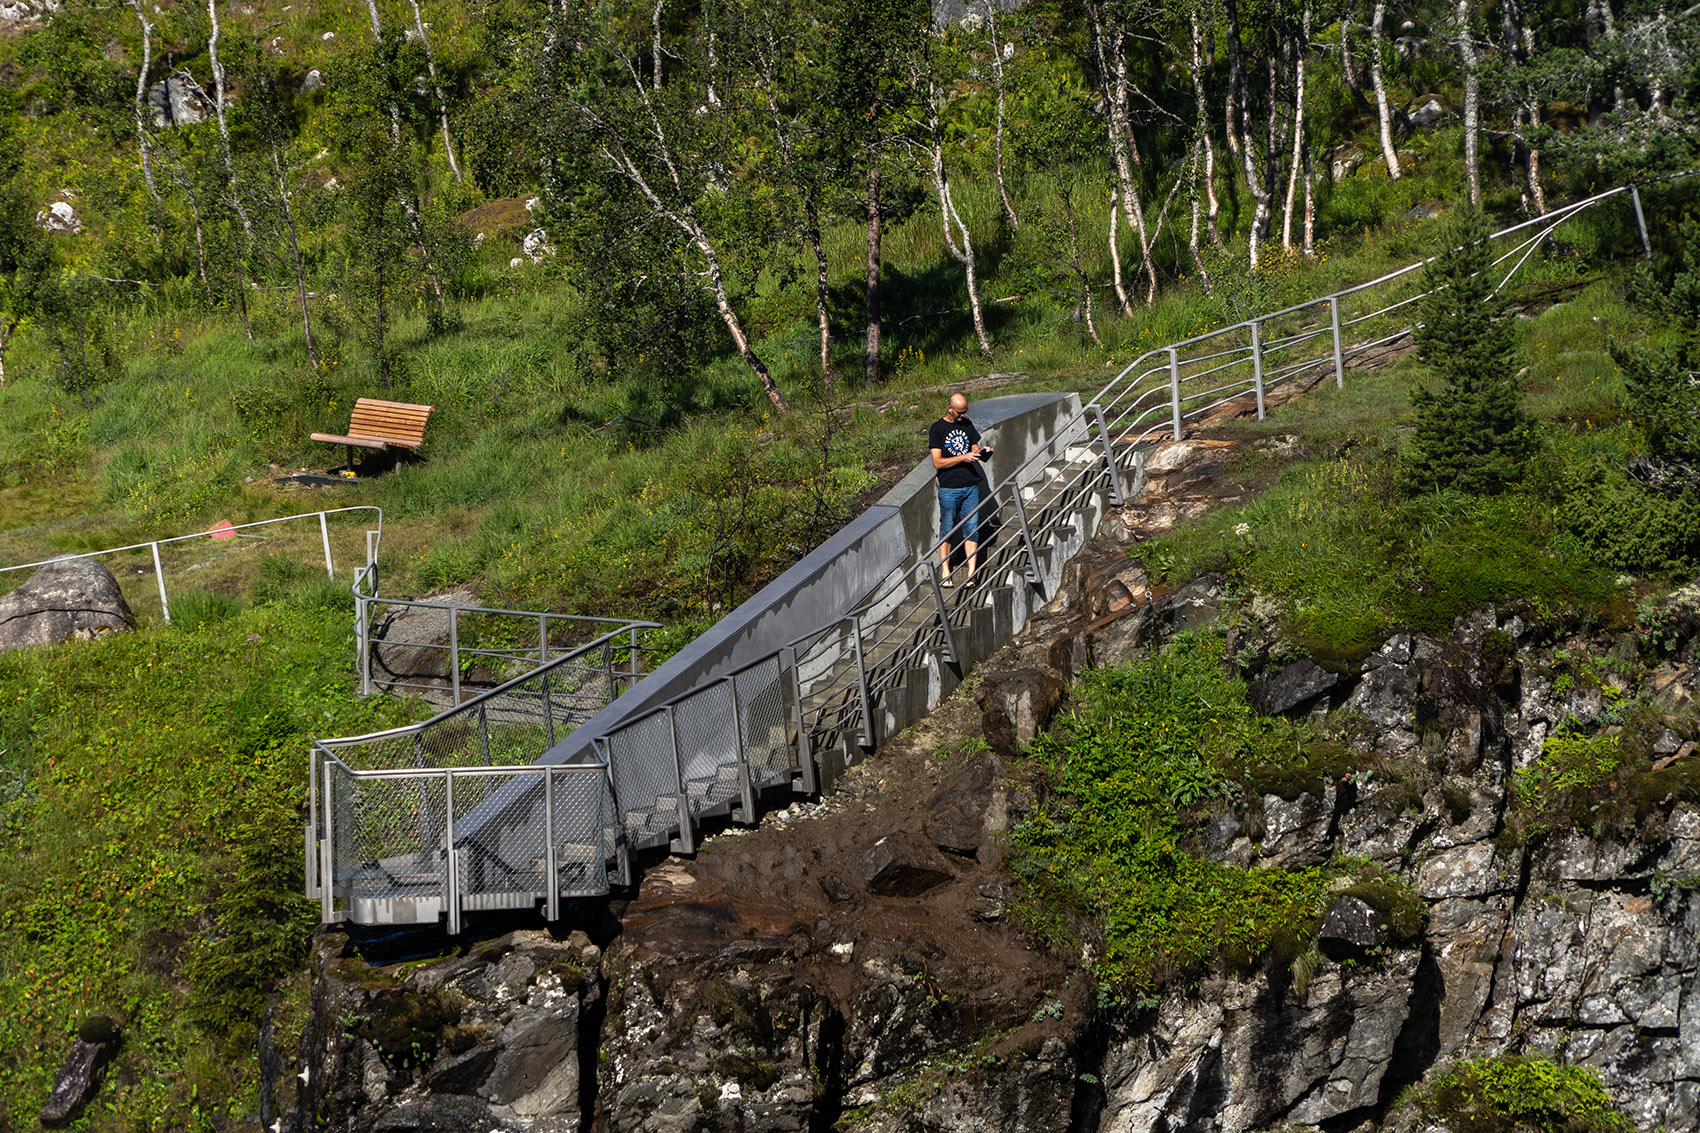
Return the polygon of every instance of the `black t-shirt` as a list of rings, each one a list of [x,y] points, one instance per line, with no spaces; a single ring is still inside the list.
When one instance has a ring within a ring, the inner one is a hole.
[[[941,419],[932,423],[929,432],[929,450],[938,449],[944,457],[962,456],[981,440],[981,435],[968,417],[964,416],[954,423]],[[972,461],[937,470],[938,485],[945,488],[962,488],[979,484],[978,470]]]

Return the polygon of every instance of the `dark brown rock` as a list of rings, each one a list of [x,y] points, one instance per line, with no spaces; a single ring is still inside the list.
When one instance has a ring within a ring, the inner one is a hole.
[[[112,573],[103,565],[92,559],[67,559],[46,563],[21,587],[0,598],[0,650],[33,645],[51,645],[75,639],[89,639],[106,634],[133,630],[136,621]]]
[[[899,832],[882,837],[853,855],[847,865],[874,895],[892,897],[917,897],[953,880],[953,874],[932,845],[907,832]]]
[[[974,695],[981,710],[985,737],[995,752],[1006,757],[1014,757],[1047,726],[1066,692],[1066,683],[1056,674],[1037,669],[1024,668],[987,676]]]
[[[924,831],[939,848],[952,853],[971,855],[977,851],[987,831],[988,814],[993,805],[995,788],[1000,768],[996,758],[982,754],[971,759],[946,779],[930,803]]]
[[[75,1041],[60,1070],[49,1098],[39,1113],[40,1124],[47,1128],[60,1128],[73,1123],[98,1091],[104,1068],[116,1043],[115,1033],[111,1041],[91,1042],[79,1037]]]

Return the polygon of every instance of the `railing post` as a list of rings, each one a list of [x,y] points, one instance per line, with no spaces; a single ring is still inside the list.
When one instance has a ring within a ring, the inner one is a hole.
[[[845,620],[850,622],[852,630],[852,641],[857,672],[859,705],[862,717],[862,735],[860,739],[861,746],[869,750],[875,746],[874,731],[864,652],[862,632],[858,616],[852,615]]]
[[[370,695],[372,690],[371,671],[371,644],[369,618],[370,609],[368,596],[357,592],[356,597],[357,640],[360,651],[359,666],[361,682],[361,696]]]
[[[1173,441],[1179,442],[1182,438],[1182,420],[1178,353],[1175,347],[1168,348],[1171,390],[1171,412]]]
[[[1637,185],[1633,183],[1629,186],[1640,238],[1646,259],[1651,262],[1653,257],[1641,199]]]
[[[548,664],[548,645],[547,641],[548,633],[547,623],[548,619],[546,614],[540,614],[538,618],[539,630],[539,667]]]
[[[318,777],[316,751],[309,747],[309,789],[304,830],[304,895],[310,899],[319,896],[319,841],[318,837],[319,807]]]
[[[150,545],[163,618],[166,623],[170,623],[171,619],[158,542],[154,542]]]
[[[670,748],[675,773],[676,795],[680,833],[675,844],[678,852],[690,854],[695,852],[694,831],[679,750],[678,735],[674,707],[670,704],[664,709],[668,725]]]
[[[958,651],[953,628],[950,622],[949,613],[939,581],[937,564],[929,561],[926,565],[928,578],[935,600],[943,640],[952,666],[960,676],[963,668],[962,659]]]
[[[483,760],[486,767],[492,765],[487,717],[487,703],[481,700],[478,707],[478,717]]]
[[[1041,569],[1036,556],[1036,550],[1031,537],[1027,516],[1018,485],[1012,485],[1012,496],[1022,540],[1025,547],[1029,564],[1031,585],[1043,591],[1043,579]]]
[[[1333,296],[1328,299],[1332,337],[1333,359],[1337,388],[1343,388],[1344,380],[1344,371],[1339,302],[1338,296]]]
[[[547,876],[546,907],[546,919],[552,922],[558,920],[560,915],[559,902],[558,848],[554,822],[553,767],[545,767],[543,773],[544,783],[545,839],[545,868]]]
[[[1092,408],[1100,433],[1110,482],[1112,503],[1118,507],[1126,502],[1121,483],[1120,472],[1114,457],[1112,441],[1106,424],[1101,405],[1094,401]]]
[[[756,820],[755,804],[752,778],[744,739],[737,687],[737,675],[733,674],[725,678],[730,698],[730,716],[732,724],[736,757],[739,775],[740,799],[742,811],[739,821],[752,825]]]
[[[1250,323],[1252,359],[1254,370],[1254,380],[1257,416],[1258,421],[1264,420],[1266,415],[1263,350],[1260,320],[1254,320]]]
[[[334,789],[332,784],[329,760],[322,762],[321,771],[325,786],[323,794],[324,808],[322,835],[319,845],[319,873],[321,896],[321,923],[331,923],[334,916],[335,885],[334,830]]]
[[[782,654],[781,665],[785,663],[783,658],[788,654],[789,662],[791,700],[796,730],[796,752],[804,793],[813,794],[818,790],[818,778],[812,752],[812,738],[806,726],[805,712],[797,652],[794,647],[788,647]]]
[[[609,641],[604,643],[602,648],[606,695],[605,703],[611,703],[616,698],[612,660],[612,643]]]
[[[641,672],[639,634],[637,627],[631,627],[628,632],[629,640],[629,656],[632,684],[635,685]]]
[[[552,747],[555,741],[554,730],[554,722],[550,689],[550,681],[553,674],[545,673],[542,682],[541,693],[546,732],[546,738],[548,745]]]
[[[461,703],[461,683],[458,650],[458,619],[459,607],[454,605],[451,609],[450,640],[450,673],[453,704],[457,706]]]
[[[318,515],[324,554],[325,563],[328,577],[334,580],[335,576],[332,555],[331,545],[328,532],[327,514],[321,510]]]
[[[446,840],[445,901],[449,936],[459,935],[461,928],[461,916],[458,854],[455,846],[454,823],[454,804],[453,769],[445,769]]]

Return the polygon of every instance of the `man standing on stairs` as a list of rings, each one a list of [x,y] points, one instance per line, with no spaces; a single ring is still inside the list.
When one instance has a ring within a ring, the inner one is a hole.
[[[961,393],[950,396],[946,416],[930,425],[929,446],[933,465],[937,473],[940,517],[940,547],[942,586],[951,587],[952,532],[961,523],[960,537],[965,557],[964,586],[971,580],[976,566],[980,470],[976,465],[990,450],[982,451],[979,442],[981,435],[967,415],[967,400]]]

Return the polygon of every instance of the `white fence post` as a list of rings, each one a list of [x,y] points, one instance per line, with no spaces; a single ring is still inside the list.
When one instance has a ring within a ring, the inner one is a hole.
[[[150,544],[157,585],[164,621],[170,623],[171,619],[158,542],[157,541]]]
[[[1252,357],[1254,369],[1254,378],[1257,418],[1260,422],[1265,419],[1266,411],[1261,324],[1260,320],[1253,320],[1250,324]]]
[[[1170,375],[1172,432],[1173,440],[1179,442],[1182,438],[1181,420],[1182,422],[1178,352],[1173,346],[1168,349]]]

